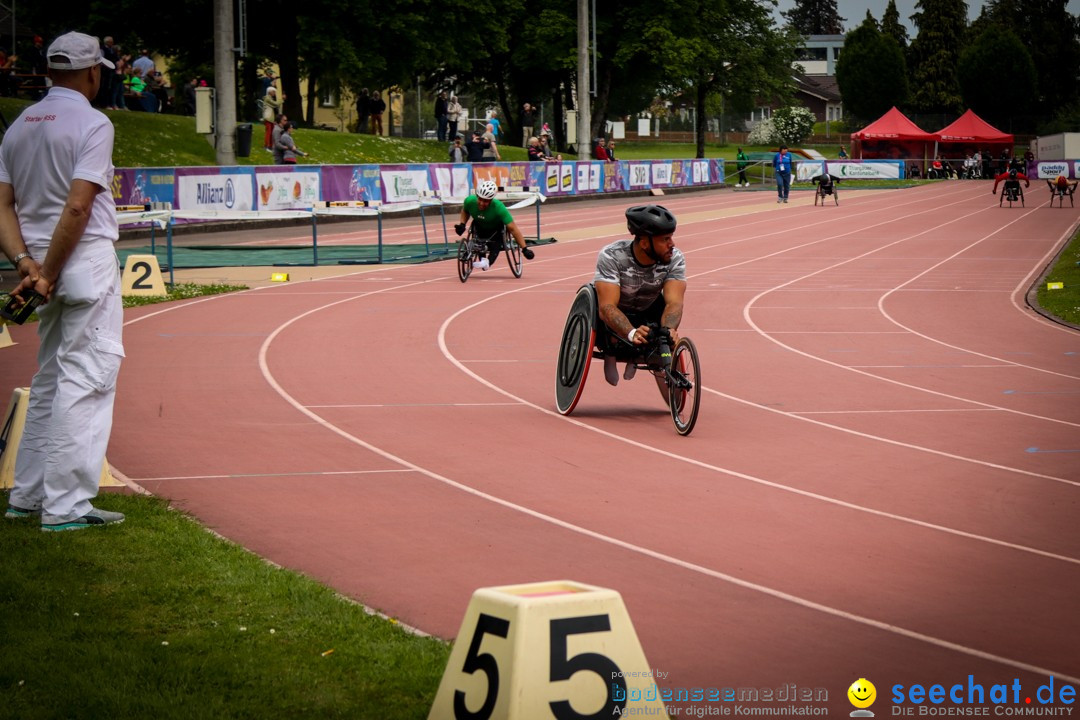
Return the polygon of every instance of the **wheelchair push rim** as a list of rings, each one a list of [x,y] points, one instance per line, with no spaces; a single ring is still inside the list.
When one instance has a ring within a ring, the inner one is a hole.
[[[701,386],[699,358],[696,347],[690,339],[681,337],[672,353],[671,375],[672,379],[669,388],[669,406],[676,431],[683,436],[689,435],[693,430],[697,420],[700,403]]]
[[[588,375],[596,339],[596,301],[591,288],[585,285],[577,293],[566,321],[560,345],[556,374],[556,403],[559,414],[566,415],[572,413],[580,399]]]

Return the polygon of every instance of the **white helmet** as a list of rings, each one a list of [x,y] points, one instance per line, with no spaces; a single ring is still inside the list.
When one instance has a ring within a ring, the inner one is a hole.
[[[485,180],[478,185],[477,192],[477,196],[482,199],[490,200],[494,198],[497,192],[497,184],[492,180]]]

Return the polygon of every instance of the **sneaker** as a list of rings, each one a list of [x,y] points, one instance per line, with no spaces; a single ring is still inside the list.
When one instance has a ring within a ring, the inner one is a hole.
[[[89,527],[123,523],[125,516],[121,513],[97,509],[93,509],[83,516],[71,521],[49,524],[42,523],[41,530],[45,532],[52,532],[85,529]]]
[[[12,519],[20,519],[34,517],[40,517],[42,513],[41,508],[33,509],[27,509],[18,507],[13,505],[9,505],[5,513],[5,518]]]
[[[604,368],[605,378],[610,385],[615,386],[617,385],[619,380],[616,360],[614,356],[609,355],[604,358]]]
[[[534,259],[535,255],[534,251],[527,247],[522,248],[522,254],[526,259],[530,260]]]
[[[623,375],[623,379],[630,381],[635,375],[637,370],[637,366],[633,363],[627,363],[625,367]]]
[[[480,260],[473,263],[473,267],[480,270],[485,271],[490,268],[490,264],[488,258],[481,258]]]
[[[779,204],[783,202],[783,200],[782,198],[778,198],[777,203]]]
[[[784,198],[783,199],[783,203],[788,203],[788,198],[786,197]]]

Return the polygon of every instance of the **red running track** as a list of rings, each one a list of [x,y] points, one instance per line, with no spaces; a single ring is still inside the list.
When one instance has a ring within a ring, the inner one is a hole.
[[[808,192],[779,207],[770,193],[710,192],[663,199],[681,220],[675,240],[686,254],[690,276],[683,332],[699,345],[705,391],[698,425],[689,439],[677,436],[648,376],[609,387],[596,367],[572,418],[553,412],[555,359],[565,315],[578,285],[589,280],[598,248],[624,234],[620,213],[630,200],[548,206],[543,234],[557,236],[515,281],[504,263],[461,284],[451,262],[389,268],[128,312],[124,366],[109,460],[132,480],[190,512],[213,529],[277,563],[300,570],[414,627],[449,639],[456,633],[471,594],[478,587],[566,578],[616,589],[623,595],[651,666],[667,674],[667,687],[825,687],[833,713],[851,711],[844,692],[860,676],[876,682],[884,715],[892,684],[1021,683],[1027,694],[1050,679],[1080,685],[1080,530],[1080,334],[1031,312],[1023,296],[1079,221],[1080,209],[999,208],[986,183],[953,182],[900,191],[842,191],[841,207],[815,208]]]

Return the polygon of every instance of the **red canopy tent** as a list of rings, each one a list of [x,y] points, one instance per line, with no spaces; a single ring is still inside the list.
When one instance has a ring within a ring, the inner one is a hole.
[[[851,135],[852,145],[852,157],[863,159],[883,158],[888,159],[912,159],[921,161],[926,159],[932,151],[937,135],[923,131],[894,106],[878,120]]]
[[[947,158],[962,158],[969,152],[973,154],[976,150],[990,151],[995,158],[1006,148],[1011,152],[1014,145],[1014,138],[1012,134],[1004,133],[990,125],[969,109],[957,120],[937,133],[940,153]]]

